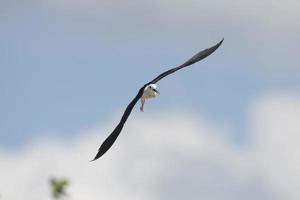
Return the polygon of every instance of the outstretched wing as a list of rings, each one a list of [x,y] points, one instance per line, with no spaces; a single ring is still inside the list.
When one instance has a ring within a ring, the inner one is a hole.
[[[96,159],[100,158],[103,154],[105,154],[107,150],[109,150],[119,135],[123,127],[131,112],[133,108],[137,102],[141,97],[143,93],[143,91],[146,86],[145,84],[139,91],[135,98],[130,102],[125,111],[119,123],[113,131],[106,139],[102,144],[98,150],[98,152],[94,159],[90,161],[98,160]]]
[[[150,82],[148,83],[155,83],[162,79],[163,78],[177,71],[178,70],[193,64],[205,58],[214,52],[222,43],[224,39],[224,37],[220,42],[213,46],[198,53],[181,65],[177,67],[171,69],[161,74],[154,79]]]
[[[179,66],[169,70],[161,74],[153,80],[150,82],[146,84],[141,88],[136,96],[130,103],[127,107],[119,123],[113,131],[106,139],[102,144],[98,150],[98,152],[94,159],[90,161],[92,161],[96,160],[106,153],[111,147],[119,135],[121,131],[133,108],[139,99],[142,97],[144,89],[148,84],[155,83],[157,82],[166,76],[182,68],[186,67],[195,63],[203,59],[211,54],[222,44],[223,40],[223,38],[219,43],[211,47],[200,52],[195,55],[190,59],[183,64]]]

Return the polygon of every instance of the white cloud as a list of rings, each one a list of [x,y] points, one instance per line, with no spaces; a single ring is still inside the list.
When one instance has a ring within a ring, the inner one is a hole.
[[[299,169],[300,165],[300,147],[299,143],[300,139],[300,97],[290,97],[285,95],[273,94],[263,99],[256,104],[256,112],[253,114],[254,124],[253,136],[255,141],[255,158],[259,165],[261,172],[268,177],[271,183],[273,183],[277,191],[281,191],[285,195],[285,199],[300,199],[300,194],[299,190],[300,184],[300,173]]]
[[[235,66],[250,64],[252,69],[259,70],[260,75],[263,70],[267,70],[267,77],[272,73],[276,72],[280,75],[287,72],[298,73],[299,70],[297,56],[299,40],[300,13],[298,10],[300,2],[296,0],[283,1],[279,0],[247,1],[226,0],[222,1],[213,0],[205,1],[190,0],[184,1],[179,0],[125,1],[115,0],[111,1],[81,0],[43,0],[40,4],[51,17],[60,19],[62,30],[70,28],[71,34],[84,32],[85,36],[90,34],[106,42],[109,41],[109,46],[116,45],[119,49],[122,44],[126,44],[126,50],[134,43],[149,48],[154,44],[155,48],[169,47],[172,51],[172,55],[177,52],[183,53],[198,45],[208,46],[225,36],[225,42],[223,47],[224,65]],[[157,54],[165,54],[166,50]]]
[[[298,143],[300,138],[300,99],[296,97],[290,97],[286,95],[271,95],[258,100],[251,108],[250,121],[252,142],[240,148],[232,144],[224,130],[213,124],[188,113],[167,113],[162,114],[136,113],[129,120],[123,132],[113,147],[106,155],[96,162],[89,163],[88,160],[92,158],[101,140],[114,123],[108,125],[102,128],[95,128],[81,133],[77,138],[66,141],[59,139],[43,139],[36,141],[29,145],[20,152],[11,153],[5,152],[0,153],[0,192],[3,199],[17,200],[26,198],[32,200],[49,199],[47,180],[50,176],[68,177],[72,180],[69,190],[72,199],[137,199],[141,200],[154,199],[205,199],[209,200],[222,199],[281,199],[295,200],[300,198],[300,176],[299,172],[300,162],[300,148]]]
[[[177,0],[127,1],[114,0],[110,1],[96,0],[44,0],[36,1],[28,0],[25,5],[7,2],[1,4],[8,16],[23,14],[21,18],[33,15],[32,19],[41,19],[43,24],[57,34],[57,38],[52,34],[35,37],[31,44],[35,42],[44,44],[48,41],[52,45],[54,39],[67,42],[66,47],[75,44],[78,48],[81,44],[86,48],[96,42],[96,46],[102,47],[104,52],[113,47],[117,50],[131,52],[133,57],[137,60],[137,49],[143,47],[143,51],[149,57],[153,51],[158,55],[164,55],[169,56],[184,55],[184,52],[196,51],[200,48],[208,46],[224,37],[223,52],[217,59],[221,59],[224,66],[244,67],[248,70],[257,70],[260,76],[271,78],[273,73],[281,77],[286,73],[299,73],[298,54],[300,15],[298,11],[300,2],[296,0],[280,1],[282,0],[243,1],[229,0],[219,1],[215,0],[205,1],[190,0],[184,1]],[[17,22],[17,27],[23,24],[29,25],[29,35],[42,34],[40,30],[34,30],[42,24],[32,24],[31,30],[28,21]],[[41,17],[31,13],[43,13]],[[267,70],[264,76],[263,70]],[[41,41],[37,41],[41,36]],[[130,58],[130,54],[125,57]]]
[[[297,8],[298,8],[300,4],[298,0],[291,0],[284,2],[280,0],[248,1],[225,0],[221,1],[214,0],[210,1],[200,1],[194,0],[182,1],[178,0],[140,1],[134,0],[125,2],[120,0],[106,1],[86,0],[88,1],[78,0],[73,1],[71,0],[43,0],[38,3],[45,8],[62,14],[68,14],[82,15],[89,15],[91,14],[106,17],[110,20],[110,17],[114,17],[118,16],[124,18],[132,18],[132,20],[149,19],[149,18],[156,19],[153,23],[160,23],[164,21],[170,23],[174,23],[178,25],[184,25],[184,23],[190,23],[194,24],[198,22],[215,23],[222,22],[245,26],[246,24],[250,26],[254,24],[258,25],[262,28],[268,28],[272,27],[279,31],[283,31],[282,27],[288,28],[296,32],[296,24],[300,24],[297,20],[300,16]]]

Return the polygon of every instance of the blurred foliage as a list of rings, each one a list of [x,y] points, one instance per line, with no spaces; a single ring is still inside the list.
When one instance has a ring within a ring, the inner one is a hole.
[[[69,184],[69,181],[65,178],[58,179],[56,178],[51,178],[49,182],[51,189],[52,193],[52,197],[55,199],[59,199],[64,196],[66,196],[66,188]]]

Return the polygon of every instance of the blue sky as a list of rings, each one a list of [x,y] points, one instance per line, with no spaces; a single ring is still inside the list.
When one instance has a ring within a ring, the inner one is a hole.
[[[300,27],[299,0],[265,0],[261,1],[209,0],[150,0],[112,1],[92,0],[0,0],[0,178],[0,195],[5,199],[20,200],[25,196],[30,199],[45,199],[48,188],[45,180],[52,176],[67,176],[73,181],[69,191],[75,199],[147,199],[181,199],[188,194],[190,198],[213,200],[221,199],[296,200],[300,198],[299,154],[300,82],[299,50],[300,38]],[[87,163],[93,156],[99,145],[115,126],[125,108],[141,86],[162,72],[180,64],[197,52],[218,43],[224,37],[224,43],[216,52],[201,62],[168,77],[157,83],[161,95],[157,98],[146,102],[144,113],[139,112],[138,105],[134,110],[116,144],[99,162]],[[12,170],[17,165],[19,170]],[[15,187],[21,189],[16,193]]]
[[[70,138],[76,131],[110,119],[116,112],[120,114],[141,85],[163,71],[181,63],[195,53],[214,44],[225,36],[225,41],[222,47],[213,55],[204,61],[165,79],[159,85],[162,95],[154,101],[147,102],[146,111],[153,112],[163,109],[191,110],[196,113],[204,113],[207,117],[218,121],[234,130],[235,137],[242,138],[246,131],[244,127],[245,106],[256,96],[274,89],[286,90],[298,93],[300,82],[299,74],[300,70],[297,55],[299,40],[299,15],[293,10],[284,14],[280,10],[292,9],[294,1],[282,6],[280,1],[267,1],[262,4],[248,2],[244,4],[231,1],[221,3],[213,2],[189,2],[185,3],[175,2],[168,6],[168,2],[132,1],[125,3],[114,1],[110,3],[90,0],[85,3],[78,1],[71,3],[67,1],[29,1],[25,2],[1,0],[1,6],[0,60],[1,92],[1,100],[0,128],[2,148],[15,148],[42,134],[52,134],[56,132]]]

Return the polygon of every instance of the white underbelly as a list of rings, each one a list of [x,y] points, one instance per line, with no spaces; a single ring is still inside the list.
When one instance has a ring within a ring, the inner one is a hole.
[[[145,91],[142,96],[143,99],[147,99],[154,98],[156,96],[155,93],[154,93],[150,91]]]

